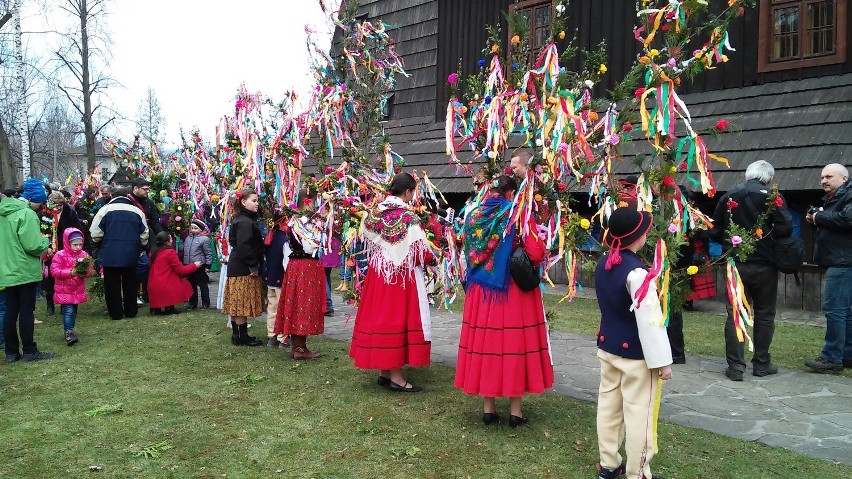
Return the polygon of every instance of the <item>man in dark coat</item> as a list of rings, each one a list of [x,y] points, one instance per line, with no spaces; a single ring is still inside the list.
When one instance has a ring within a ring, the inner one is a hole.
[[[778,273],[774,258],[774,238],[784,238],[792,235],[792,217],[782,197],[780,206],[774,207],[762,226],[756,223],[767,210],[767,199],[770,194],[770,187],[775,171],[773,166],[766,161],[760,160],[748,165],[745,174],[746,182],[737,185],[720,199],[713,216],[714,228],[711,233],[717,242],[731,245],[726,229],[731,222],[750,231],[760,226],[764,233],[762,239],[758,240],[754,250],[744,261],[736,260],[736,266],[742,279],[745,292],[753,308],[754,322],[753,334],[754,350],[752,361],[754,376],[761,377],[777,373],[778,369],[771,361],[769,349],[774,335]],[[733,381],[742,381],[746,367],[743,344],[738,338],[730,304],[728,304],[728,313],[725,329],[727,369],[725,375]]]
[[[143,212],[126,196],[122,196],[127,190],[118,186],[113,193],[114,198],[105,206],[99,210],[92,221],[90,232],[94,242],[98,244],[98,259],[103,268],[105,300],[110,317],[114,320],[119,320],[125,317],[131,318],[136,316],[138,309],[136,298],[139,282],[136,275],[136,271],[140,256],[145,253],[149,236],[149,231]]]
[[[140,177],[133,180],[131,193],[127,196],[143,213],[149,232],[149,236],[153,238],[160,232],[164,230],[160,222],[160,215],[154,203],[149,197],[152,182],[145,178]],[[147,276],[140,278],[142,289],[142,302],[148,302],[147,285]],[[151,242],[148,249],[150,249]]]
[[[805,361],[805,365],[815,372],[841,372],[846,367],[852,367],[852,285],[852,203],[852,183],[849,179],[848,169],[841,164],[829,164],[821,171],[821,185],[826,193],[822,207],[808,212],[805,220],[816,227],[815,246],[815,258],[818,265],[826,268],[822,299],[822,305],[826,320],[825,344],[819,356],[812,360]]]

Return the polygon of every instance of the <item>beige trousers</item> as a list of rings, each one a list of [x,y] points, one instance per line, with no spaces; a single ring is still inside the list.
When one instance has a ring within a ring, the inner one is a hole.
[[[649,370],[644,360],[625,359],[599,349],[597,353],[601,366],[601,377],[598,400],[597,417],[597,432],[601,467],[611,470],[616,469],[622,462],[622,456],[618,453],[620,445],[624,440],[627,458],[626,467],[626,479],[652,479],[650,462],[655,453],[656,439],[657,398],[659,379],[658,369]]]
[[[267,328],[267,337],[270,338],[275,337],[274,329],[278,306],[279,299],[282,289],[279,287],[267,287],[267,298],[268,302],[267,307],[267,318],[266,322]]]

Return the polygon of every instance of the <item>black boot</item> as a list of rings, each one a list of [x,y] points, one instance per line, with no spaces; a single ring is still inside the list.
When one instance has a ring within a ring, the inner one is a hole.
[[[239,336],[238,341],[238,345],[252,346],[252,347],[261,345],[262,341],[254,337],[248,335],[248,325],[244,323],[245,324],[238,325]]]
[[[231,339],[231,343],[234,345],[238,345],[240,344],[239,339],[239,326],[236,322],[232,321],[231,320],[232,334]]]
[[[46,313],[49,317],[55,314],[55,307],[54,303],[51,299],[47,299],[46,304],[47,302]]]

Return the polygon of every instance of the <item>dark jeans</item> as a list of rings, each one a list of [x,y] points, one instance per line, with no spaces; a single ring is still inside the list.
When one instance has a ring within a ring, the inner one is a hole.
[[[104,294],[108,312],[110,316],[113,320],[119,320],[125,317],[131,318],[136,316],[138,311],[137,300],[137,293],[139,285],[136,276],[136,265],[127,267],[103,267],[104,287]]]
[[[765,368],[772,362],[769,350],[774,334],[778,277],[778,273],[774,266],[744,263],[737,263],[736,266],[743,283],[745,294],[752,308],[754,325],[752,336],[754,347],[754,353],[751,361],[754,368]],[[727,303],[727,318],[725,326],[726,352],[726,357],[729,368],[743,373],[746,369],[746,364],[744,358],[744,344],[738,341],[730,304]]]
[[[685,347],[683,331],[683,318],[682,311],[675,312],[671,312],[667,329],[667,334],[669,339],[670,347],[673,359],[685,358]]]
[[[61,312],[65,331],[73,330],[75,326],[78,309],[78,305],[70,305],[61,305]]]
[[[198,305],[199,296],[198,291],[200,288],[201,296],[201,302],[202,306],[209,307],[210,305],[209,284],[209,278],[203,267],[198,269],[193,273],[187,276],[188,279],[193,289],[192,297],[189,300],[189,305],[193,307],[199,306]]]
[[[6,290],[0,290],[0,345],[5,343],[5,331],[4,321],[6,306]]]
[[[38,352],[37,346],[34,340],[34,314],[38,281],[21,285],[8,287],[5,289],[6,295],[6,308],[3,322],[4,326],[6,349],[6,354],[17,354],[21,347],[24,354],[33,354]]]
[[[842,363],[844,359],[852,359],[852,267],[829,267],[826,272],[823,293],[822,305],[826,320],[825,344],[820,356],[825,361],[838,364]]]
[[[55,280],[52,276],[48,276],[41,281],[43,292],[48,308],[54,307],[54,303],[53,299],[55,290]]]

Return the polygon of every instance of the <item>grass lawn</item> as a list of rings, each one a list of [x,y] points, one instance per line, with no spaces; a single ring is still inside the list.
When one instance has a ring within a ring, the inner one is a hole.
[[[2,364],[0,376],[0,419],[4,448],[0,464],[0,478],[104,478],[422,477],[427,478],[506,477],[592,478],[597,458],[593,404],[550,393],[525,400],[525,413],[532,420],[529,427],[512,430],[505,425],[486,427],[480,422],[480,399],[463,395],[452,387],[452,370],[438,365],[408,372],[411,381],[427,388],[425,393],[409,395],[388,392],[375,385],[375,372],[355,370],[347,356],[348,344],[314,337],[308,343],[325,354],[313,362],[293,362],[282,349],[231,347],[222,316],[208,310],[166,317],[141,316],[135,320],[112,321],[102,315],[102,302],[82,306],[78,322],[79,344],[71,348],[64,346],[60,316],[52,316],[35,329],[40,348],[57,352],[57,358],[46,362]],[[655,471],[669,478],[723,478],[852,477],[852,467],[812,459],[788,451],[664,423],[660,427],[661,452],[654,461]],[[507,406],[502,400],[497,404],[505,418]],[[263,333],[261,324],[255,321],[254,333]],[[570,319],[559,319],[562,328]]]
[[[803,365],[803,360],[815,358],[824,344],[825,327],[821,327],[783,322],[776,322],[775,332],[770,350],[773,362],[779,366],[802,371],[810,371]],[[724,326],[726,317],[720,315],[700,312],[684,311],[684,334],[687,353],[712,356],[724,357],[725,353]],[[600,313],[596,300],[577,298],[571,303],[565,302],[558,304],[559,295],[545,294],[545,306],[551,326],[555,330],[594,335],[599,325]],[[852,378],[852,368],[847,368],[842,375]],[[752,355],[746,349],[746,362],[750,361]]]

